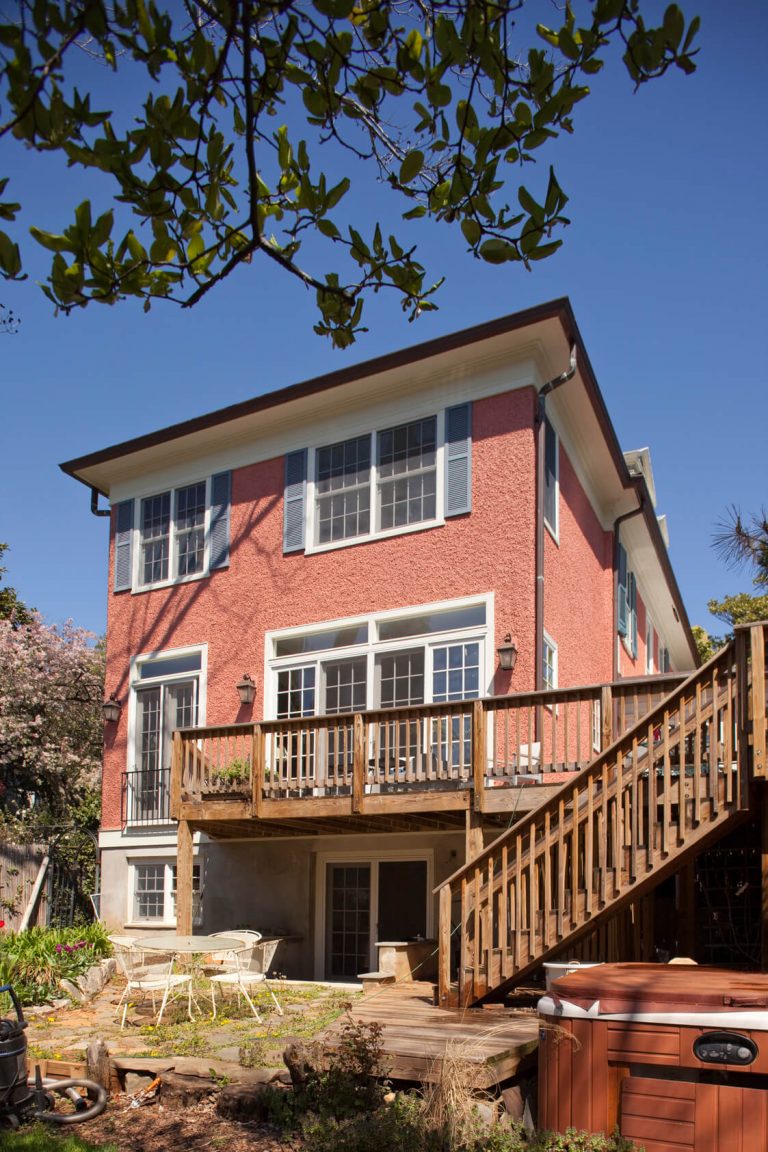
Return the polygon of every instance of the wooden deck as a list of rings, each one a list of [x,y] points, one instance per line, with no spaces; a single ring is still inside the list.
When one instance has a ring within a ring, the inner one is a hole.
[[[376,990],[356,1001],[350,1010],[354,1022],[378,1022],[383,1026],[384,1070],[390,1079],[429,1082],[439,1079],[443,1057],[462,1059],[471,1069],[470,1078],[475,1088],[488,1089],[515,1075],[522,1059],[537,1049],[539,1021],[534,1010],[505,1008],[498,1006],[462,1012],[436,1007],[433,1002],[434,985],[426,982],[404,982]],[[343,1018],[324,1033],[324,1041],[331,1045],[343,1025]]]

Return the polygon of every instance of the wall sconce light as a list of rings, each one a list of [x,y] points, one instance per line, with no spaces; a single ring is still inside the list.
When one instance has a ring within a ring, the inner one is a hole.
[[[512,672],[515,666],[517,657],[517,645],[512,641],[511,634],[507,633],[502,644],[497,649],[497,654],[499,659],[499,663],[502,670]]]
[[[236,686],[240,699],[242,705],[251,705],[255,697],[256,685],[250,674],[245,673]]]
[[[103,701],[102,710],[105,723],[115,723],[119,721],[122,710],[122,705],[113,692],[109,698]]]

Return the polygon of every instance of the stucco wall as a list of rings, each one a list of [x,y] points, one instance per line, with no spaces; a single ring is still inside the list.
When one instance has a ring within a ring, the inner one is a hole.
[[[612,679],[613,601],[612,533],[603,530],[562,444],[559,445],[559,524],[558,541],[545,527],[544,572],[544,628],[558,648],[558,686],[563,687],[604,682]]]
[[[318,876],[322,885],[322,869],[317,860],[327,854],[340,859],[368,860],[380,853],[432,852],[434,865],[433,880],[438,885],[464,861],[464,835],[445,833],[428,835],[343,836],[269,841],[203,843],[194,858],[203,863],[204,887],[202,932],[208,933],[244,926],[270,934],[276,932],[296,938],[283,944],[275,961],[280,970],[292,978],[312,978],[315,972],[316,903]],[[122,930],[130,921],[127,915],[128,860],[176,860],[171,849],[135,848],[127,851],[123,847],[104,850],[102,864],[102,915],[110,930]],[[437,901],[430,895],[434,928],[437,924]],[[164,930],[162,926],[143,925],[145,935]]]
[[[233,473],[230,567],[198,581],[140,593],[109,593],[106,690],[128,699],[129,658],[140,653],[207,642],[208,646],[207,724],[243,722],[264,715],[264,635],[267,630],[495,591],[496,647],[508,630],[516,637],[519,651],[514,687],[533,687],[534,667],[535,472],[534,468],[533,391],[526,389],[476,401],[473,408],[472,511],[435,528],[310,555],[283,555],[283,458],[243,467]],[[120,827],[120,776],[126,769],[127,707],[109,734],[105,755],[103,828]],[[259,689],[252,709],[239,709],[235,685],[246,670],[255,676]],[[497,672],[491,691],[507,692],[510,676]]]

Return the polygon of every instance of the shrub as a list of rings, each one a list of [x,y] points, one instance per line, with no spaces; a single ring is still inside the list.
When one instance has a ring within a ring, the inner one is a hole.
[[[96,923],[79,927],[63,928],[32,928],[20,933],[8,933],[0,936],[0,983],[12,985],[22,1003],[29,1005],[47,1001],[61,995],[60,982],[62,978],[73,980],[87,971],[89,967],[103,957],[111,954],[112,948],[102,924]]]

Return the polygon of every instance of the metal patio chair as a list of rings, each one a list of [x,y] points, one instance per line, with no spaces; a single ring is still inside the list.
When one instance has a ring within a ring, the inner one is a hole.
[[[283,1015],[283,1010],[264,972],[255,970],[250,967],[254,949],[258,948],[261,937],[260,933],[248,930],[234,930],[211,934],[216,936],[240,940],[242,947],[211,954],[217,969],[208,978],[211,985],[212,1015],[216,1019],[216,1002],[215,995],[217,986],[223,993],[228,988],[236,989],[239,998],[243,996],[257,1021],[261,1021],[260,1015],[247,989],[260,985],[264,985],[271,997],[278,1014]]]
[[[116,1015],[122,1006],[121,1031],[125,1026],[127,1012],[132,997],[151,998],[153,1014],[157,1013],[157,1024],[160,1024],[168,1001],[176,997],[182,989],[186,987],[188,1016],[192,1021],[192,974],[173,973],[173,958],[148,966],[144,964],[144,955],[139,941],[134,937],[120,936],[110,936],[118,966],[126,981],[125,987],[117,1005]],[[156,1000],[162,997],[158,1013]]]

